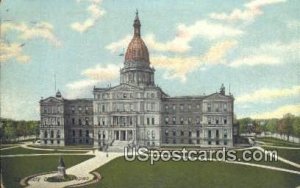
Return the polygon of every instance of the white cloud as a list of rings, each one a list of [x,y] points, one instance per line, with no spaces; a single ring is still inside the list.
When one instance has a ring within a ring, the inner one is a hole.
[[[127,47],[130,42],[132,38],[132,36],[131,35],[127,35],[127,36],[120,40],[116,42],[113,42],[106,46],[106,50],[107,49],[112,53],[117,53],[121,52],[122,49],[126,47]],[[148,45],[147,43],[146,45]]]
[[[118,78],[119,74],[120,67],[116,65],[111,64],[104,67],[103,67],[100,65],[98,65],[93,68],[91,68],[87,69],[82,72],[82,75],[84,75],[91,79],[97,80],[103,82],[113,80],[117,78]]]
[[[299,29],[300,27],[300,21],[298,20],[291,20],[286,22],[288,28],[291,29]]]
[[[252,93],[247,94],[239,96],[236,98],[236,102],[239,103],[245,103],[262,102],[269,101],[285,97],[298,96],[299,98],[300,94],[300,86],[294,86],[290,88],[281,88],[273,89],[265,88],[257,90]]]
[[[244,5],[245,9],[241,10],[242,9],[235,9],[230,13],[214,13],[210,14],[210,17],[217,20],[234,21],[252,21],[258,16],[262,15],[263,13],[262,8],[269,5],[275,4],[282,3],[286,2],[286,0],[254,0],[249,2],[249,1],[245,4]]]
[[[206,20],[200,20],[191,25],[188,26],[184,24],[179,24],[177,28],[176,35],[172,40],[164,42],[160,42],[156,39],[154,34],[147,34],[144,38],[146,44],[149,49],[162,52],[174,52],[181,53],[189,51],[191,49],[190,42],[194,39],[200,37],[205,38],[209,40],[213,40],[220,39],[228,37],[234,37],[242,35],[244,33],[241,30],[231,27],[216,23],[209,22]],[[106,46],[107,49],[114,53],[123,50],[121,49],[127,46],[131,39],[131,35],[127,35],[127,36],[120,40],[112,43]]]
[[[249,56],[240,58],[235,60],[228,65],[232,67],[248,66],[265,65],[270,65],[279,64],[281,63],[279,59],[279,58],[271,56],[265,55],[252,55],[254,56]]]
[[[10,43],[12,44],[5,43],[1,41],[0,42],[0,46],[1,50],[0,55],[0,62],[3,63],[13,59],[17,60],[19,62],[23,63],[27,63],[30,59],[30,57],[29,56],[24,54],[22,44],[16,43]]]
[[[104,66],[98,65],[92,68],[85,69],[81,74],[85,76],[85,78],[81,80],[72,82],[67,84],[68,91],[66,92],[66,96],[69,98],[73,98],[81,96],[82,97],[87,91],[91,92],[93,86],[103,83],[109,82],[110,83],[115,81],[119,76],[119,71],[120,67],[112,64],[111,64]]]
[[[219,42],[212,46],[204,56],[202,59],[206,62],[209,63],[214,64],[218,64],[222,63],[222,59],[226,56],[228,52],[237,46],[238,42],[234,40],[224,40],[226,41]]]
[[[2,24],[2,31],[3,35],[7,34],[8,31],[15,31],[19,32],[19,34],[18,38],[22,39],[23,40],[29,40],[36,39],[38,38],[47,40],[49,42],[55,46],[59,46],[62,44],[61,43],[54,34],[53,26],[49,23],[48,22],[44,22],[36,23],[36,24],[32,26],[28,26],[28,25],[24,23],[18,24],[7,22],[6,22]]]
[[[202,64],[199,57],[176,57],[158,56],[154,56],[151,61],[155,68],[162,69],[166,70],[165,75],[164,75],[166,79],[175,79],[175,78],[179,79],[184,82],[186,79],[187,74],[193,71]]]
[[[203,69],[205,64],[211,64],[213,65],[222,63],[224,58],[230,50],[236,46],[237,42],[233,40],[225,40],[227,41],[218,42],[211,46],[205,54],[197,56],[177,56],[173,57],[161,56],[155,56],[151,58],[152,65],[157,68],[166,70],[165,74],[165,78],[170,79],[179,79],[184,82],[186,80],[186,76],[190,73],[200,68]]]
[[[300,104],[297,104],[293,105],[288,105],[282,106],[272,111],[261,113],[255,113],[249,116],[252,118],[257,119],[265,119],[278,118],[282,118],[285,114],[290,113],[294,115],[300,115]]]
[[[75,22],[71,24],[71,28],[74,30],[79,32],[82,33],[86,31],[95,25],[99,20],[105,13],[105,10],[101,8],[102,0],[91,0],[91,2],[92,4],[87,7],[87,11],[89,14],[89,16],[85,21],[81,22]],[[79,0],[78,2],[80,2]]]
[[[300,41],[294,41],[289,43],[275,42],[271,43],[263,44],[257,47],[246,48],[242,49],[242,53],[245,54],[228,64],[229,66],[237,68],[237,67],[244,66],[270,65],[275,65],[285,63],[292,60],[299,60],[300,58],[299,54],[300,48]]]

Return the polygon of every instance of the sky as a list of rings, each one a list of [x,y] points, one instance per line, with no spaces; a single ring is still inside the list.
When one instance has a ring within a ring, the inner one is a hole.
[[[123,66],[124,56],[118,56],[125,51],[133,35],[133,22],[137,8],[142,26],[142,37],[149,49],[151,65],[156,69],[154,82],[171,96],[212,94],[218,90],[223,82],[227,93],[231,92],[235,98],[235,113],[238,118],[248,117],[257,118],[279,118],[288,113],[300,116],[300,54],[300,25],[299,0],[191,0],[187,1],[177,0],[68,0],[64,1],[58,0],[45,1],[39,0],[2,0],[1,5],[1,49],[0,53],[1,75],[1,117],[19,120],[39,120],[39,99],[55,95],[55,88],[60,90],[64,98],[81,98],[92,97],[92,90],[94,86],[106,88],[108,84],[115,85],[119,84],[119,69]]]

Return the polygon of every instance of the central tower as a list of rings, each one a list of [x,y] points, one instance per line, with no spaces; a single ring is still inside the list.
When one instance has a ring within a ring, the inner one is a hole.
[[[147,47],[141,37],[141,25],[138,14],[137,10],[133,25],[134,29],[133,37],[127,48],[124,61],[124,67],[121,69],[120,74],[120,80],[121,84],[125,84],[141,86],[149,86],[154,85],[154,69],[150,67],[149,53]]]

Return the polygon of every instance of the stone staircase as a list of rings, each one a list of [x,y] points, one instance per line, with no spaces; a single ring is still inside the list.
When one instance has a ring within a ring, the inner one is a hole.
[[[107,151],[110,152],[124,152],[124,148],[127,147],[132,144],[133,140],[126,141],[114,140],[110,146],[109,145]]]

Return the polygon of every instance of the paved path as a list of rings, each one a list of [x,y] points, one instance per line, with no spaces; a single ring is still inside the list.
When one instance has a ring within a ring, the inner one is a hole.
[[[94,154],[86,153],[61,153],[57,152],[59,153],[52,153],[36,154],[19,154],[5,155],[1,155],[1,158],[6,158],[17,157],[21,157],[36,156],[53,156],[68,155],[92,155]]]
[[[298,164],[294,162],[288,160],[279,156],[277,156],[279,161],[281,161],[285,163],[293,166],[299,168],[300,171],[300,164]],[[264,150],[264,149],[260,147],[257,147],[255,148],[267,154],[268,155],[269,155],[273,156],[271,151]]]
[[[14,146],[3,148],[0,149],[1,150],[13,149],[14,148],[20,147],[20,145],[15,145],[17,146]]]
[[[32,178],[28,181],[29,185],[29,186],[26,187],[33,188],[62,188],[69,185],[74,185],[84,183],[93,179],[93,175],[91,174],[90,173],[108,162],[118,157],[123,155],[123,153],[109,153],[108,157],[107,158],[106,153],[97,151],[95,151],[95,157],[92,158],[87,160],[67,169],[66,172],[68,174],[75,175],[75,176],[80,179],[64,182],[50,182],[44,181],[45,179],[56,175],[56,173],[48,174],[39,176]],[[87,154],[91,154],[93,152],[91,152]]]
[[[231,161],[224,161],[227,163],[236,164],[249,166],[262,168],[272,170],[286,172],[300,175],[300,171],[291,170],[277,167],[275,167],[264,165],[257,164],[245,162]]]

